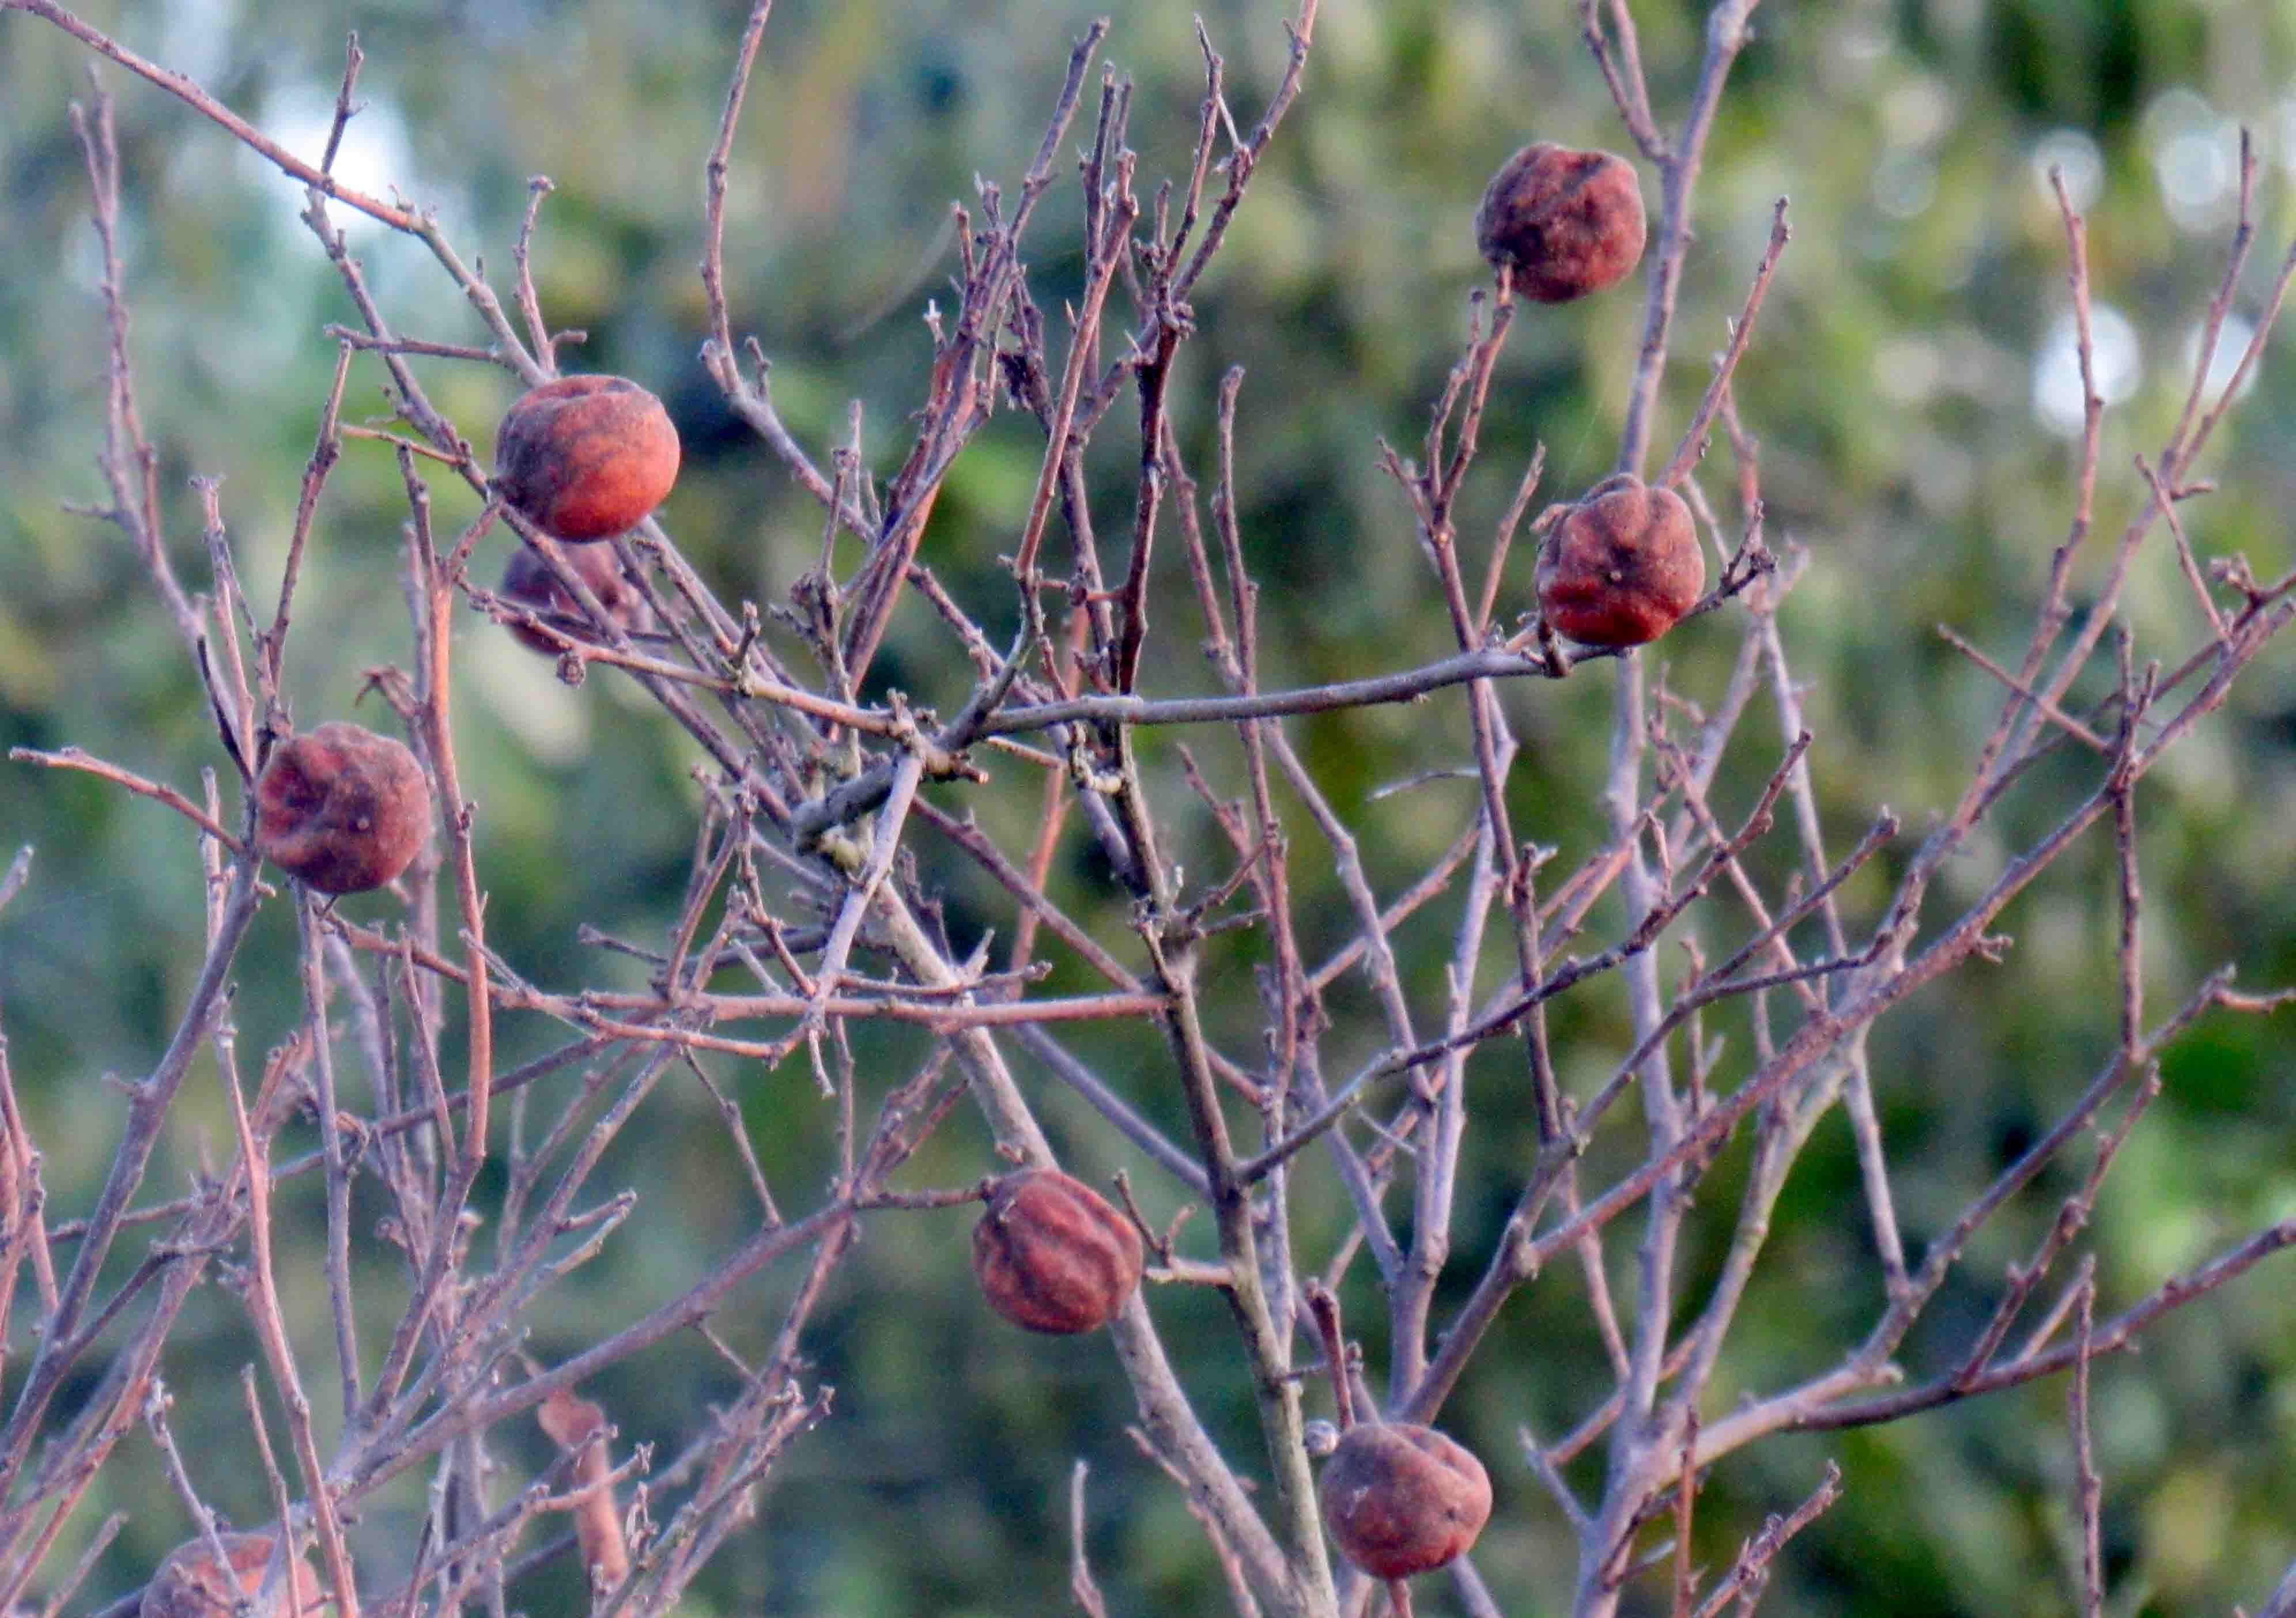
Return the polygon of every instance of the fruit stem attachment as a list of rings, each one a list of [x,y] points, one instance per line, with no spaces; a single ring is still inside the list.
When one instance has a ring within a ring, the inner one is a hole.
[[[1338,1426],[1343,1434],[1357,1425],[1339,1303],[1334,1295],[1320,1282],[1310,1282],[1305,1291],[1306,1299],[1323,1342],[1328,1371],[1332,1384]]]

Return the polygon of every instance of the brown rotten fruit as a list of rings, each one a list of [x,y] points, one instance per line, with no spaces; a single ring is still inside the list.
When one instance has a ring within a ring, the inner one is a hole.
[[[337,895],[370,890],[390,882],[412,862],[431,830],[431,795],[422,770],[406,746],[353,724],[334,721],[282,744],[272,755],[257,783],[256,847],[262,855],[318,892]]]
[[[989,1304],[1008,1320],[1033,1331],[1067,1335],[1097,1329],[1115,1316],[1140,1282],[1145,1255],[1140,1234],[1129,1221],[1089,1186],[1056,1170],[1029,1168],[998,1181],[973,1231],[973,1265],[980,1286]]]
[[[567,562],[603,607],[611,621],[626,632],[641,632],[652,628],[652,615],[642,592],[625,573],[611,546],[576,546],[562,552]],[[586,617],[535,549],[521,543],[511,555],[499,592],[505,600],[545,614],[566,617],[570,632],[578,634]],[[563,648],[539,631],[525,625],[512,624],[509,632],[524,645],[546,655],[557,655]]]
[[[515,402],[503,420],[497,437],[496,488],[511,505],[561,542],[602,540],[637,527],[670,492],[680,465],[680,447],[676,432],[660,400],[637,384],[618,376],[586,375],[561,378],[536,388]]]
[[[1598,485],[1567,511],[1540,551],[1535,576],[1541,613],[1546,623],[1568,639],[1595,648],[1620,648],[1644,644],[1665,633],[1698,601],[1704,588],[1705,564],[1688,506],[1672,489],[1650,487],[1630,474],[1620,474]]]
[[[1494,268],[1512,266],[1514,289],[1538,302],[1556,303],[1573,299],[1616,284],[1634,269],[1645,245],[1646,224],[1636,171],[1627,159],[1608,152],[1578,151],[1542,142],[1520,150],[1498,170],[1487,189],[1475,217],[1479,249]]]
[[[1335,1544],[1355,1566],[1377,1578],[1398,1581],[1442,1567],[1472,1548],[1491,1514],[1492,1492],[1487,1470],[1472,1453],[1446,1435],[1423,1425],[1370,1423],[1354,1426],[1342,1434],[1317,1485],[1325,1523]]]
[[[228,1575],[218,1566],[209,1541],[204,1537],[184,1543],[166,1557],[144,1591],[138,1618],[233,1618],[241,1601],[251,1600],[261,1590],[276,1538],[271,1533],[225,1533],[219,1537],[230,1566]],[[323,1589],[313,1569],[299,1557],[291,1564],[296,1599],[304,1613],[316,1613],[323,1601]],[[284,1576],[276,1584],[275,1602],[253,1607],[253,1618],[285,1618],[291,1609]]]

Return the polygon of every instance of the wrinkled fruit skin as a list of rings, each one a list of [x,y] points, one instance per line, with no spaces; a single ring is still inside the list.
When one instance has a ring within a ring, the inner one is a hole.
[[[1539,143],[1521,149],[1501,168],[1489,184],[1476,215],[1479,249],[1494,268],[1513,266],[1514,289],[1533,300],[1547,303],[1568,301],[1613,285],[1633,271],[1644,250],[1647,227],[1637,174],[1631,163],[1618,155]]]
[[[614,376],[586,375],[557,379],[527,392],[505,414],[497,435],[496,488],[511,505],[559,541],[577,543],[603,539],[633,529],[661,503],[675,483],[681,460],[677,434],[660,400],[634,381]]]
[[[420,765],[406,746],[348,723],[333,722],[283,743],[272,755],[257,783],[256,846],[262,855],[320,893],[340,895],[378,888],[400,875],[422,847],[431,829],[431,795]]]
[[[1535,574],[1542,617],[1561,634],[1585,646],[1619,649],[1643,644],[1661,636],[1700,599],[1705,585],[1705,565],[1688,505],[1670,489],[1651,487],[1624,473],[1598,485],[1566,514],[1542,548]]]
[[[973,1265],[979,1283],[989,1304],[1006,1320],[1032,1331],[1066,1336],[1097,1329],[1114,1317],[1139,1284],[1144,1261],[1144,1243],[1133,1223],[1091,1188],[1057,1170],[1024,1170],[999,1181],[973,1233]]]
[[[577,546],[562,552],[569,566],[580,576],[615,624],[627,632],[643,632],[652,628],[653,617],[641,592],[626,576],[611,546]],[[586,616],[533,548],[521,543],[510,556],[499,592],[505,600],[540,612],[567,618],[569,631],[579,636]],[[509,631],[521,643],[544,655],[556,656],[563,648],[534,628],[513,623]]]
[[[1401,1580],[1441,1567],[1471,1549],[1491,1514],[1492,1496],[1488,1472],[1473,1454],[1442,1433],[1414,1424],[1363,1424],[1345,1432],[1326,1464],[1318,1485],[1324,1519],[1333,1541],[1352,1564],[1377,1579]]]
[[[238,1601],[255,1598],[262,1586],[275,1537],[268,1533],[226,1534],[219,1536],[231,1566],[228,1581],[216,1564],[212,1549],[204,1537],[184,1543],[168,1555],[144,1589],[138,1618],[233,1618]],[[316,1613],[323,1599],[323,1589],[312,1567],[298,1557],[291,1570],[302,1612]],[[283,1618],[291,1611],[283,1577],[277,1586],[275,1606],[256,1605],[253,1618]]]

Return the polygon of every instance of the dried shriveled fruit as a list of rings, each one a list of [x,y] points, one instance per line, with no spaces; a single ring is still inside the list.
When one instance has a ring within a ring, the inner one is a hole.
[[[431,798],[429,784],[413,754],[403,744],[347,723],[332,722],[284,742],[273,753],[257,783],[256,846],[260,854],[316,891],[337,895],[369,890],[388,884],[412,862],[431,830]]]
[[[234,1618],[241,1600],[252,1600],[261,1589],[276,1537],[269,1533],[228,1533],[218,1536],[229,1563],[228,1575],[218,1565],[209,1540],[204,1536],[179,1546],[165,1558],[144,1589],[138,1618]],[[277,1581],[274,1603],[255,1605],[252,1618],[285,1618],[291,1611],[286,1578],[291,1576],[301,1611],[315,1614],[324,1599],[321,1583],[310,1565],[299,1557],[292,1561],[291,1573]]]
[[[510,504],[560,541],[579,542],[601,540],[637,527],[671,491],[680,465],[680,445],[675,428],[659,398],[632,380],[611,375],[562,377],[534,388],[515,402],[503,420],[497,437],[496,488]]]
[[[1145,1257],[1140,1233],[1128,1219],[1090,1187],[1056,1170],[1030,1168],[999,1181],[973,1233],[973,1265],[983,1295],[999,1315],[1029,1330],[1063,1335],[1095,1330],[1112,1319],[1139,1284]]]
[[[1622,156],[1541,143],[1521,148],[1500,168],[1488,185],[1475,217],[1479,249],[1494,267],[1513,266],[1514,288],[1534,301],[1565,302],[1611,286],[1633,271],[1643,252],[1647,227],[1636,171]]]
[[[1536,568],[1537,590],[1543,617],[1560,634],[1585,645],[1611,649],[1644,644],[1665,633],[1698,601],[1705,586],[1705,564],[1690,511],[1682,498],[1669,488],[1652,488],[1629,474],[1620,474],[1597,486],[1569,511],[1545,542]]]
[[[570,567],[578,575],[616,625],[628,633],[652,629],[654,617],[643,594],[625,573],[612,546],[575,546],[562,552]],[[540,612],[567,617],[569,632],[579,634],[587,617],[537,552],[523,543],[512,552],[499,592],[504,599]],[[546,655],[557,655],[563,648],[529,625],[512,624],[509,630],[522,644]]]
[[[603,1408],[560,1387],[545,1399],[535,1413],[540,1426],[562,1451],[573,1456],[580,1487],[569,1497],[578,1545],[594,1590],[617,1587],[629,1575],[631,1565],[627,1539],[617,1505],[606,1435],[609,1426]]]
[[[1444,1566],[1472,1548],[1491,1514],[1492,1492],[1487,1470],[1472,1453],[1446,1435],[1423,1425],[1369,1423],[1355,1426],[1342,1434],[1318,1482],[1325,1523],[1334,1542],[1353,1565],[1378,1579],[1402,1580]]]

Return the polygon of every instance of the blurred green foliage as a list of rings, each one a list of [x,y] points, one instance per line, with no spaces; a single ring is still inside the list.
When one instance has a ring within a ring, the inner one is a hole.
[[[1808,549],[1784,623],[1818,743],[1811,758],[1837,849],[1885,803],[1909,846],[1963,780],[1999,691],[1931,633],[2018,646],[2070,512],[2073,449],[2036,408],[2066,305],[2062,233],[2044,170],[2052,160],[2088,212],[2100,327],[2107,311],[2133,340],[2106,426],[2100,532],[2128,514],[2181,397],[2194,324],[2222,273],[2236,125],[2255,131],[2262,245],[2233,303],[2251,321],[2296,213],[2296,13],[2262,4],[1841,0],[1766,6],[1724,102],[1699,194],[1662,447],[1721,347],[1782,192],[1796,231],[1736,396],[1758,438],[1772,535]],[[1400,494],[1377,471],[1382,438],[1412,451],[1484,279],[1467,223],[1485,177],[1517,143],[1627,144],[1576,32],[1575,6],[1326,0],[1303,98],[1198,298],[1176,419],[1208,486],[1212,396],[1231,366],[1245,372],[1237,445],[1269,684],[1312,683],[1439,655],[1449,642]],[[671,400],[690,468],[664,517],[680,543],[728,597],[775,598],[819,554],[820,521],[780,468],[723,408],[699,362],[702,169],[744,10],[712,5],[454,0],[256,8],[244,0],[94,4],[86,14],[310,155],[323,138],[346,34],[368,53],[345,174],[430,207],[501,287],[532,174],[548,174],[535,266],[545,310],[588,335],[570,363],[643,378]],[[962,1212],[901,1216],[848,1263],[813,1335],[838,1415],[776,1472],[754,1524],[688,1598],[693,1614],[1056,1611],[1066,1603],[1066,1483],[1073,1458],[1092,1463],[1090,1551],[1122,1611],[1205,1611],[1220,1598],[1210,1558],[1175,1491],[1125,1440],[1129,1403],[1102,1344],[1016,1342],[968,1290]],[[727,238],[736,333],[755,333],[791,426],[818,453],[842,437],[853,399],[873,466],[905,454],[929,356],[926,307],[949,304],[952,200],[974,207],[973,176],[1010,193],[1089,11],[1064,0],[783,0],[767,37],[735,156]],[[213,729],[176,640],[118,534],[70,504],[100,504],[104,351],[85,177],[65,109],[86,95],[84,51],[20,14],[0,14],[0,740],[77,746],[194,790],[223,767]],[[274,587],[335,347],[353,311],[297,213],[299,192],[184,106],[107,67],[119,100],[134,356],[178,568],[206,580],[191,473],[213,475],[258,610]],[[1725,1462],[1701,1508],[1698,1555],[1719,1566],[1830,1455],[1848,1495],[1781,1568],[1769,1610],[1797,1614],[2058,1614],[2078,1568],[2062,1391],[2054,1384],[1873,1431],[1773,1441]],[[458,645],[464,789],[478,804],[490,939],[533,980],[636,981],[628,962],[582,945],[577,927],[658,937],[680,890],[698,804],[692,744],[604,674],[578,690],[473,616]],[[81,1211],[119,1128],[108,1074],[145,1070],[166,1041],[201,949],[199,872],[179,821],[87,779],[0,770],[0,837],[38,848],[33,884],[0,916],[0,1014],[57,1214]],[[2210,1614],[2256,1601],[2296,1553],[2296,1344],[2268,1267],[2160,1327],[2143,1356],[2099,1365],[2096,1418],[2115,1613]],[[1916,1248],[2070,1099],[2114,1039],[2109,846],[2089,842],[2004,918],[2016,947],[1926,992],[1875,1030],[1878,1094]],[[2143,798],[2148,988],[2164,1008],[2223,961],[2253,986],[2296,981],[2296,692],[2277,648]],[[2296,1202],[2296,1067],[2281,1023],[2213,1018],[2180,1045],[2094,1225],[2103,1311]],[[756,1213],[709,1096],[669,1083],[616,1148],[600,1185],[641,1187],[652,1201],[546,1303],[531,1348],[550,1358],[679,1289],[753,1226]],[[1601,1357],[1574,1271],[1524,1295],[1443,1419],[1495,1463],[1499,1510],[1480,1563],[1507,1611],[1567,1607],[1570,1540],[1517,1461],[1522,1426],[1551,1438],[1585,1413]],[[1462,516],[1472,564],[1536,445],[1561,498],[1609,470],[1639,325],[1627,292],[1517,322]],[[1775,1391],[1862,1334],[1882,1295],[1845,1131],[1829,1121],[1791,1184],[1716,1394]],[[406,658],[397,473],[379,445],[354,442],[330,483],[299,597],[289,682],[303,723],[357,711],[366,668]],[[1391,894],[1458,835],[1472,787],[1436,782],[1374,801],[1377,788],[1426,766],[1431,731],[1464,756],[1462,708],[1426,705],[1292,722]],[[2223,491],[2186,509],[2203,558],[2244,552],[2263,576],[2295,561],[2285,512],[2296,506],[2296,367],[2286,333],[2203,469]],[[1608,672],[1504,697],[1525,745],[1512,809],[1570,867],[1601,832],[1598,780],[1608,728]],[[925,560],[993,632],[1010,624],[1009,552],[1033,483],[1037,435],[1016,414],[995,422],[951,479]],[[1144,194],[1186,160],[1202,65],[1185,7],[1136,7],[1116,20],[1106,59],[1133,81]],[[218,1288],[194,1302],[164,1368],[195,1459],[244,1442],[236,1371],[257,1355],[235,1303]],[[1451,1274],[1462,1296],[1536,1148],[1503,1050],[1476,1060],[1475,1144]],[[1918,1378],[1950,1362],[2065,1192],[2062,1173],[2021,1198],[1974,1248],[1903,1358]],[[797,1199],[821,1184],[834,1111],[795,1064],[778,1074],[720,1062],[770,1178]],[[734,1379],[693,1340],[674,1341],[594,1389],[625,1435],[671,1450]],[[1186,1381],[1233,1456],[1257,1459],[1249,1393],[1222,1310],[1173,1288],[1154,1300]],[[134,1514],[92,1593],[129,1589],[185,1530],[149,1448],[131,1439],[82,1514]],[[355,249],[403,331],[483,340],[421,245],[353,225]],[[1192,873],[1225,869],[1210,819],[1177,782],[1187,740],[1223,790],[1239,780],[1225,738],[1144,738],[1175,855]],[[241,957],[242,1042],[282,1039],[299,1017],[291,916],[271,906]],[[1247,121],[1273,86],[1284,50],[1280,6],[1220,2],[1202,16]],[[1072,1044],[1160,1121],[1184,1132],[1161,1044],[1143,1026],[1078,1030]],[[881,682],[946,705],[970,678],[936,621],[913,601],[894,623]],[[1990,850],[1948,874],[1937,913],[1980,891],[2076,789],[2046,771],[2005,803]],[[1214,689],[1177,553],[1160,562],[1158,695]],[[185,1091],[147,1192],[171,1196],[229,1140],[210,1068]],[[1636,6],[1661,122],[1678,120],[1701,40],[1686,0]],[[1030,239],[1032,285],[1054,328],[1076,289],[1074,184],[1063,165]],[[1010,927],[1004,896],[928,837],[917,845],[958,945]],[[2198,634],[2191,598],[2157,550],[2134,588],[2140,657],[2182,658]],[[1086,1112],[1044,1080],[1042,1103],[1062,1150],[1093,1173],[1130,1165],[1157,1214],[1175,1205]],[[1608,990],[1557,1009],[1566,1080],[1606,1074],[1627,1017]],[[512,387],[504,372],[418,361],[432,396],[483,447]],[[1693,701],[1718,691],[1734,649],[1729,614],[1665,646],[1667,683]],[[1248,1051],[1260,1007],[1248,969],[1264,946],[1225,943],[1210,1008],[1214,1034]],[[1311,959],[1349,930],[1304,816],[1291,827]],[[1137,445],[1119,405],[1090,470],[1108,543],[1120,548]],[[1004,840],[1034,823],[1032,774],[1006,764],[991,789],[934,789]],[[1117,889],[1074,843],[1057,895],[1106,938],[1123,935]],[[411,1552],[412,1485],[367,1512],[358,1546],[386,1582]],[[917,1183],[961,1183],[988,1165],[969,1120],[954,1122],[914,1171]],[[758,1351],[791,1278],[770,1271],[722,1323],[738,1350]],[[1350,980],[1335,990],[1328,1057],[1383,1044],[1374,1008]],[[1416,993],[1438,987],[1447,918],[1431,911],[1398,936]],[[923,1042],[897,1030],[857,1036],[865,1073],[901,1075]],[[211,1466],[199,1481],[227,1511],[267,1511],[251,1471]],[[1692,1230],[1686,1297],[1718,1263],[1731,1203]],[[1742,742],[1716,790],[1742,805],[1775,753]],[[297,1326],[316,1355],[324,1295],[310,1270],[290,1284]],[[1303,1240],[1340,1230],[1336,1195],[1303,1175]],[[570,1571],[513,1592],[529,1611],[578,1601]],[[404,1284],[380,1244],[363,1253],[377,1310]],[[356,367],[346,416],[379,416],[379,369]],[[315,1182],[286,1193],[282,1216],[316,1231]],[[554,1042],[554,1030],[512,1018],[511,1059]],[[512,1467],[539,1460],[540,1434],[504,1439]],[[1890,861],[1849,890],[1870,917]],[[442,525],[476,507],[439,488]]]

